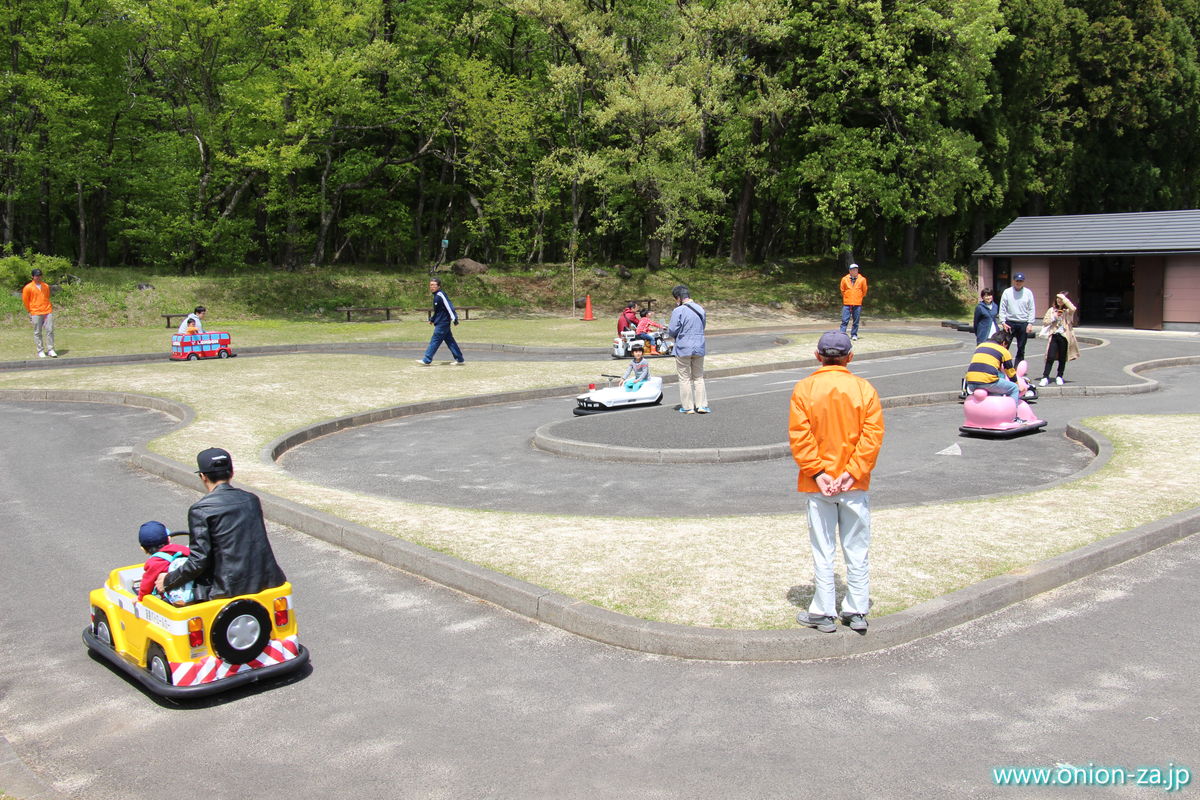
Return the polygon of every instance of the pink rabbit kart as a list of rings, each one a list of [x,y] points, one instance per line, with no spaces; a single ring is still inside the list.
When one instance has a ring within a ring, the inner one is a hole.
[[[980,388],[968,394],[963,404],[964,423],[958,430],[966,435],[990,438],[1009,438],[1038,430],[1046,426],[1047,422],[1038,418],[1025,398],[1019,401],[1016,416],[1021,421],[1014,421],[1012,399],[1006,395],[993,395]],[[1016,366],[1017,382],[1022,398],[1029,397],[1032,388],[1026,378],[1027,363],[1023,361]]]

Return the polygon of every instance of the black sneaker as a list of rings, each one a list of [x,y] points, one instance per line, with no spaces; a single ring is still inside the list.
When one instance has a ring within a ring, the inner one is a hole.
[[[830,616],[824,616],[811,614],[806,611],[802,611],[797,614],[797,622],[808,627],[814,628],[823,633],[834,633],[836,630],[836,623],[834,617]]]
[[[852,630],[861,633],[865,633],[867,629],[868,625],[865,615],[861,614],[853,614],[849,615],[841,615],[842,622]]]

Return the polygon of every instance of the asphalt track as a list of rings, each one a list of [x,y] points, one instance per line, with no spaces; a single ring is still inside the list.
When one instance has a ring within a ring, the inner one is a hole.
[[[797,509],[795,464],[788,457],[742,463],[649,465],[570,458],[536,450],[531,443],[538,427],[578,440],[623,447],[725,447],[786,442],[788,401],[793,384],[813,370],[809,367],[708,380],[711,415],[683,415],[674,410],[678,389],[667,385],[664,405],[574,418],[572,396],[411,416],[351,429],[316,439],[286,452],[279,463],[305,480],[399,499],[449,506],[511,511],[650,516],[696,516],[790,512]],[[1092,462],[1092,452],[1065,436],[1067,423],[1085,416],[1119,413],[1167,413],[1188,407],[1200,388],[1200,367],[1178,368],[1160,391],[1141,394],[1078,395],[1086,387],[1133,387],[1146,381],[1123,371],[1127,364],[1200,352],[1196,338],[1093,329],[1088,334],[1105,344],[1085,348],[1080,359],[1069,364],[1064,388],[1047,387],[1034,408],[1050,424],[1040,433],[1000,441],[961,436],[962,405],[950,402],[885,410],[886,437],[872,485],[872,505],[883,507],[1029,490],[1072,476]],[[871,380],[884,398],[956,390],[974,343],[971,335],[928,326],[918,331],[962,346],[957,350],[856,361],[852,371]],[[1043,350],[1035,340],[1027,348],[1031,369],[1040,377]],[[670,370],[671,361],[657,360],[651,369]]]
[[[1024,790],[994,785],[993,767],[1181,766],[1200,769],[1200,686],[1193,677],[1200,646],[1190,609],[1200,605],[1200,537],[1196,536],[967,624],[882,653],[806,664],[692,662],[617,649],[563,633],[272,524],[271,541],[297,592],[302,637],[313,653],[312,671],[290,683],[248,689],[188,707],[159,704],[128,679],[87,655],[78,635],[86,620],[86,593],[112,566],[140,559],[132,534],[147,517],[178,524],[198,493],[131,469],[126,458],[132,446],[169,429],[174,421],[154,412],[105,405],[0,402],[0,509],[0,562],[6,569],[0,600],[0,731],[13,748],[0,751],[0,788],[22,799],[69,796],[83,800],[147,800],[168,795],[228,798],[517,798],[538,800],[763,798],[1102,797],[1095,787]],[[1125,789],[1125,795],[1149,797],[1149,786]]]

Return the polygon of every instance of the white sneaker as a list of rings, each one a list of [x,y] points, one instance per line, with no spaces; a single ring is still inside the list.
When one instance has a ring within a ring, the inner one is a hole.
[[[1063,385],[1064,381],[1062,377],[1056,377],[1055,381],[1057,385]]]
[[[1039,380],[1038,385],[1043,387],[1048,385],[1048,379],[1044,377]]]
[[[45,358],[46,354],[42,351],[38,351],[37,353],[37,357],[40,358]]]
[[[53,358],[57,358],[59,356],[53,348],[48,351],[48,355]]]

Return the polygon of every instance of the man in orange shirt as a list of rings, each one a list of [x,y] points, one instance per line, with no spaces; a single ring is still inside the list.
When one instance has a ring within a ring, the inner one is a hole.
[[[834,562],[839,534],[846,565],[847,587],[840,613],[843,622],[855,631],[865,635],[870,604],[868,557],[870,534],[869,486],[871,473],[883,442],[884,424],[879,394],[869,382],[850,373],[846,366],[853,358],[851,339],[842,331],[828,331],[821,336],[815,354],[822,366],[794,386],[789,414],[789,443],[799,469],[798,491],[805,493],[814,568],[814,595],[807,611],[798,613],[797,622],[829,634],[836,630],[836,602],[834,580]]]
[[[848,323],[853,322],[850,336],[852,340],[857,340],[860,321],[862,304],[867,292],[867,281],[865,277],[859,274],[859,266],[855,263],[851,263],[848,267],[848,274],[841,279],[840,286],[843,302],[843,306],[840,331],[846,334]]]
[[[34,339],[38,357],[43,358],[48,355],[53,358],[58,358],[54,348],[53,319],[53,310],[50,286],[42,280],[42,270],[36,268],[31,271],[31,281],[22,289],[22,299],[25,307],[30,316],[33,326]],[[43,333],[45,340],[43,347]]]

